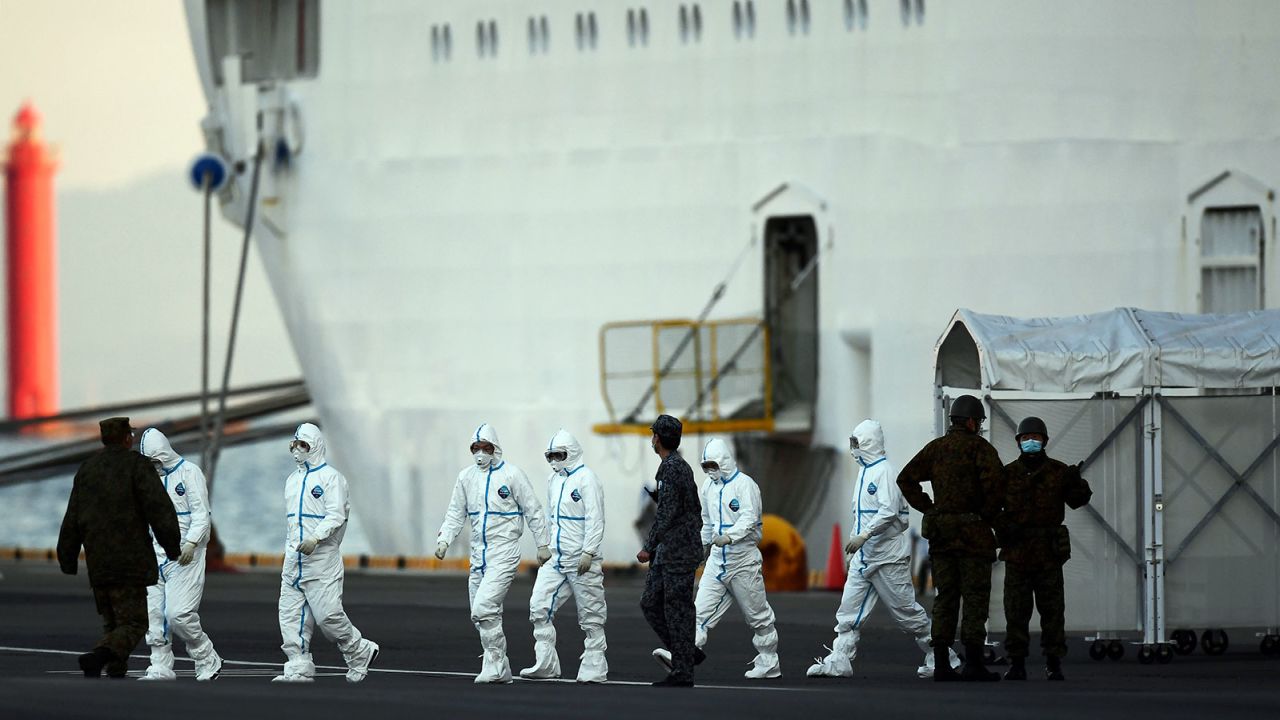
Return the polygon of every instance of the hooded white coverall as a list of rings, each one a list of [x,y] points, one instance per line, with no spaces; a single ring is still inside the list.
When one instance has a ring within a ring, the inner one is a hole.
[[[534,665],[521,671],[520,676],[528,678],[552,678],[560,676],[560,665],[556,645],[556,632],[553,622],[555,612],[572,594],[577,608],[579,624],[585,635],[584,648],[577,677],[577,682],[603,682],[607,680],[606,642],[604,628],[607,613],[603,584],[601,545],[604,533],[604,497],[600,480],[582,461],[582,448],[574,436],[562,429],[551,440],[547,452],[560,451],[567,453],[564,461],[551,461],[553,471],[548,480],[548,511],[551,559],[539,569],[530,600],[530,617],[534,630],[536,660]],[[591,555],[589,570],[579,573],[579,565],[587,561],[584,555]]]
[[[848,560],[848,575],[836,616],[836,635],[830,654],[809,668],[808,676],[846,677],[853,675],[851,664],[856,655],[861,625],[879,601],[883,601],[899,628],[914,637],[924,656],[924,664],[916,670],[919,678],[933,677],[934,660],[930,643],[931,622],[924,609],[916,602],[909,562],[909,509],[896,483],[898,469],[886,458],[882,426],[869,418],[858,425],[852,435],[859,447],[851,452],[860,467],[852,504],[854,518],[850,539],[860,535],[866,540]],[[951,658],[953,666],[960,662],[953,652]]]
[[[311,639],[317,622],[325,637],[336,644],[348,666],[347,681],[362,682],[379,650],[379,645],[364,638],[345,613],[342,602],[344,568],[340,548],[346,530],[349,512],[347,479],[327,463],[325,441],[319,428],[309,422],[298,426],[294,439],[307,443],[310,449],[286,481],[284,492],[287,529],[279,604],[279,622],[286,661],[283,674],[273,680],[281,682],[305,682],[314,679],[315,669],[311,653]],[[303,553],[300,546],[315,540],[315,547],[309,555]]]
[[[476,463],[463,469],[457,478],[446,514],[437,536],[437,543],[451,544],[460,531],[464,522],[469,519],[471,528],[469,589],[471,620],[476,625],[484,654],[481,673],[475,678],[476,683],[512,682],[502,619],[503,605],[507,591],[518,569],[520,558],[519,542],[526,523],[540,548],[548,545],[548,535],[542,506],[527,476],[515,465],[502,459],[502,450],[495,429],[483,423],[468,439],[468,443],[489,442],[496,449],[492,456],[477,459]]]
[[[701,648],[706,645],[709,630],[715,627],[728,608],[731,600],[737,602],[748,624],[754,630],[753,643],[758,653],[745,676],[749,678],[770,678],[780,676],[778,644],[774,613],[767,600],[762,573],[762,556],[758,547],[762,534],[762,504],[760,489],[753,479],[739,469],[728,445],[717,437],[706,444],[701,462],[715,462],[720,470],[711,474],[702,491],[703,545],[712,547],[695,596],[696,622],[695,646]],[[717,536],[727,536],[731,543],[721,546],[712,545]]]
[[[185,565],[169,560],[163,548],[153,541],[159,572],[158,584],[147,588],[148,626],[146,641],[151,649],[150,664],[142,678],[146,680],[172,680],[176,678],[171,640],[176,637],[182,640],[190,657],[195,661],[196,680],[206,681],[216,678],[223,664],[207,634],[203,631],[198,613],[205,583],[206,547],[210,536],[211,512],[204,476],[200,468],[184,459],[173,450],[166,436],[158,429],[150,428],[143,432],[139,445],[140,452],[158,466],[158,473],[177,514],[183,551],[193,550],[190,562]]]

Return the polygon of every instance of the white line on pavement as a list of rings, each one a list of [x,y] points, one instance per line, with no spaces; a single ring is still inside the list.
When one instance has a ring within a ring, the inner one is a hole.
[[[458,677],[473,678],[475,673],[468,672],[382,668],[369,668],[370,673],[414,675],[429,677]],[[751,685],[697,685],[696,688],[707,689],[723,689],[734,690],[800,692],[821,690],[814,688],[786,687]],[[36,648],[0,646],[0,651],[17,652],[36,654],[77,655],[84,654],[76,651]],[[281,663],[233,660],[223,659],[224,664],[258,667],[280,667]],[[515,677],[514,681],[529,683],[550,683],[577,684],[575,680],[566,678],[538,680],[531,680]],[[615,686],[628,686],[647,687],[651,683],[640,681],[625,681],[611,680],[604,684]],[[341,675],[346,671],[346,667],[317,665],[317,670],[329,670],[340,671],[333,675]],[[224,677],[265,677],[267,674],[250,674],[237,671]],[[78,674],[78,671],[47,671],[51,674]],[[174,656],[176,661],[193,662],[190,658]],[[149,659],[149,655],[135,654],[130,658]]]

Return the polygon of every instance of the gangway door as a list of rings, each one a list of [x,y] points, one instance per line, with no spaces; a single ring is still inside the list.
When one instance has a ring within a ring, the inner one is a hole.
[[[774,431],[772,392],[768,352],[770,333],[761,318],[741,318],[700,322],[692,320],[652,320],[612,323],[600,330],[601,391],[610,419],[592,428],[600,434],[648,434],[651,422],[658,414],[667,413],[681,418],[688,433]]]

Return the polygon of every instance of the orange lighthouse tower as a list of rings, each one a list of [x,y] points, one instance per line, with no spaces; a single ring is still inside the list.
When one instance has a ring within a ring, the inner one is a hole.
[[[32,104],[27,101],[14,118],[14,132],[4,165],[5,181],[7,300],[8,404],[9,417],[17,419],[55,414],[58,408],[56,274],[53,179],[57,159],[41,138],[41,117]]]

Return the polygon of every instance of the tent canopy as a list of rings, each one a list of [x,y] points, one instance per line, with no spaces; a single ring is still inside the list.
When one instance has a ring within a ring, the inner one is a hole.
[[[1149,311],[1133,308],[1120,308],[1095,314],[1048,318],[1020,318],[976,313],[966,309],[956,310],[934,349],[936,384],[947,387],[1070,393],[1130,390],[1144,387],[1233,389],[1280,386],[1280,309],[1217,315],[1200,315]]]

